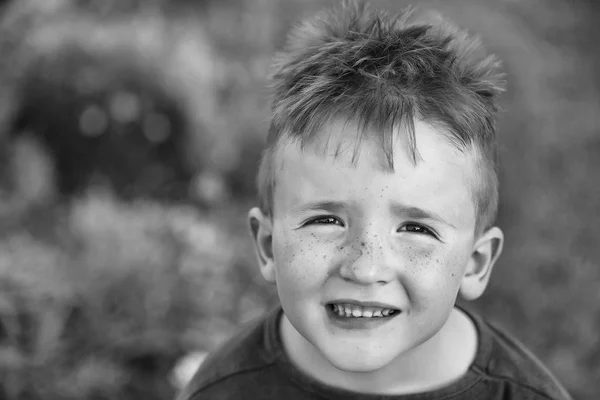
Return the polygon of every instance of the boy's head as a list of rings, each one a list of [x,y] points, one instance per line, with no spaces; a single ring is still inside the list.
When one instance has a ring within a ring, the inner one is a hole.
[[[276,56],[272,78],[273,98],[273,112],[268,142],[258,176],[258,192],[262,212],[271,215],[274,205],[274,190],[277,183],[277,151],[284,142],[296,141],[304,145],[323,138],[315,135],[334,118],[351,119],[359,125],[359,131],[348,135],[347,140],[356,142],[355,152],[364,138],[377,142],[383,153],[382,166],[393,171],[394,127],[405,126],[408,136],[408,148],[417,164],[419,159],[413,125],[417,119],[439,128],[446,139],[462,152],[472,151],[477,157],[477,176],[472,189],[477,213],[477,233],[494,225],[498,202],[497,151],[494,122],[497,109],[496,95],[501,91],[502,75],[498,69],[499,63],[494,56],[486,54],[477,39],[441,20],[431,21],[409,9],[396,16],[368,9],[364,4],[344,1],[339,8],[306,21],[291,32],[284,50]],[[371,126],[377,135],[368,138],[365,131]]]
[[[420,347],[444,327],[459,292],[467,299],[475,299],[483,293],[492,267],[502,248],[502,232],[493,225],[497,204],[496,148],[494,126],[499,79],[495,58],[486,55],[473,38],[440,22],[421,24],[408,12],[395,18],[345,1],[341,7],[304,23],[292,32],[286,47],[275,61],[273,115],[268,144],[258,177],[261,206],[250,211],[250,221],[263,276],[276,285],[284,312],[300,343],[310,343],[324,361],[342,371],[369,372],[393,365],[402,355]]]

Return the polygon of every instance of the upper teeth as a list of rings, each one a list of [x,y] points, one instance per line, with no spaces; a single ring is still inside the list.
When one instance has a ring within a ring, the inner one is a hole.
[[[337,314],[341,316],[352,317],[361,317],[366,318],[387,316],[395,312],[393,309],[387,309],[376,307],[363,307],[355,305],[347,304],[333,304],[333,311]]]

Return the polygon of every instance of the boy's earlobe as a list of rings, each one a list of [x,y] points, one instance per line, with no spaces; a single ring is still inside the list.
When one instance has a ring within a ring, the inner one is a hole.
[[[503,232],[497,227],[492,227],[480,236],[475,243],[473,250],[463,277],[459,292],[460,296],[466,300],[474,300],[480,297],[486,289],[494,265],[502,251],[504,238]]]
[[[257,258],[261,272],[265,280],[270,283],[275,283],[275,270],[272,243],[272,222],[271,218],[267,216],[258,208],[254,207],[249,211],[248,218],[249,223]]]

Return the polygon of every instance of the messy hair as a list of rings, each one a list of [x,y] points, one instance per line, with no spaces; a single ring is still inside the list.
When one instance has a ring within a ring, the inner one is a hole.
[[[356,1],[343,1],[337,6],[305,21],[291,30],[283,50],[275,55],[271,79],[272,95],[272,115],[266,149],[261,162],[257,181],[260,206],[265,215],[272,215],[277,147],[284,141],[297,141],[303,147],[314,140],[317,135],[328,123],[340,118],[353,122],[359,127],[355,141],[354,160],[364,135],[374,135],[369,139],[380,145],[385,169],[393,171],[393,148],[394,132],[401,126],[407,133],[408,150],[415,164],[419,161],[413,122],[418,119],[438,128],[460,152],[474,150],[478,174],[477,183],[473,185],[473,196],[477,212],[477,232],[494,225],[498,202],[497,149],[495,129],[495,117],[497,110],[497,94],[503,90],[503,75],[499,70],[499,61],[492,55],[486,53],[477,38],[439,18],[427,19],[413,8],[408,8],[393,16]]]

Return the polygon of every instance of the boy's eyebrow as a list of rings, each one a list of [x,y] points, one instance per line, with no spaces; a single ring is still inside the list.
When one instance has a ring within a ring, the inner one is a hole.
[[[338,212],[344,209],[347,209],[348,205],[344,202],[340,201],[317,201],[303,204],[294,210],[294,211],[299,213],[309,211],[323,210],[333,212]]]
[[[405,205],[399,203],[395,203],[391,205],[393,213],[406,216],[410,218],[419,219],[425,219],[437,221],[444,224],[456,229],[456,226],[442,218],[442,217],[430,210],[426,210],[418,207]]]

